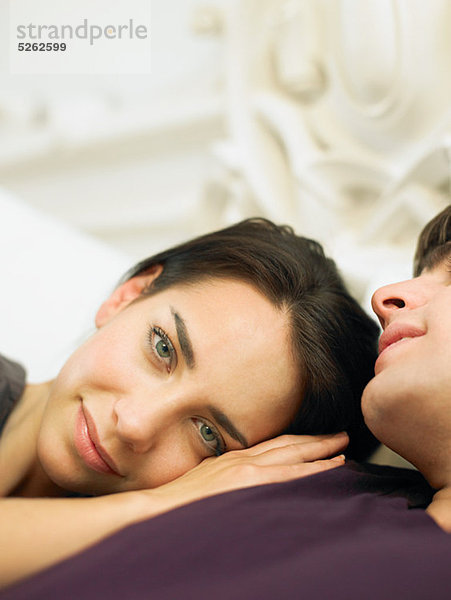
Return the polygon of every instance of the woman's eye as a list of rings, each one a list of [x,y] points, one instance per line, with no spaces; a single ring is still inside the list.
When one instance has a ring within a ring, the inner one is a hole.
[[[156,343],[155,347],[157,352],[159,356],[163,358],[167,358],[171,356],[171,354],[169,346],[161,339]]]
[[[203,424],[200,429],[200,433],[204,440],[208,442],[216,441],[216,439],[215,435],[209,426],[205,424]]]
[[[172,343],[166,333],[160,328],[155,326],[151,326],[148,333],[148,340],[152,351],[158,360],[164,364],[167,371],[170,372],[175,368],[177,361],[176,353]]]
[[[193,419],[193,420],[199,432],[199,434],[202,440],[209,449],[214,451],[215,455],[219,456],[226,451],[226,446],[224,441],[222,437],[218,431],[212,426],[199,419]]]

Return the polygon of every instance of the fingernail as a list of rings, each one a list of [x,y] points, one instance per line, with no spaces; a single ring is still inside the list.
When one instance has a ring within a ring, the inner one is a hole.
[[[338,437],[344,436],[348,437],[348,435],[346,431],[342,431],[335,434]]]
[[[333,461],[340,462],[344,462],[346,459],[344,454],[343,454],[336,456],[331,459]]]

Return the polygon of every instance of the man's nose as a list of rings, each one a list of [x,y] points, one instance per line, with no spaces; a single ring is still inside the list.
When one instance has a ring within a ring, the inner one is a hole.
[[[427,293],[419,278],[409,280],[384,286],[380,288],[373,294],[371,302],[373,310],[378,317],[383,329],[385,329],[395,315],[402,311],[411,310],[423,305],[427,299]]]

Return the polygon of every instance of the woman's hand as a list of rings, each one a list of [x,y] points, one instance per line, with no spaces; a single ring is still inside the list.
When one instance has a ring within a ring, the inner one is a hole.
[[[160,508],[160,513],[193,501],[227,491],[258,485],[285,481],[313,474],[339,466],[344,464],[344,455],[335,456],[345,449],[350,439],[345,432],[337,434],[312,436],[302,435],[285,435],[266,441],[244,450],[231,451],[219,457],[208,458],[182,476],[158,488],[143,493],[152,495],[152,517],[155,513],[155,501]]]

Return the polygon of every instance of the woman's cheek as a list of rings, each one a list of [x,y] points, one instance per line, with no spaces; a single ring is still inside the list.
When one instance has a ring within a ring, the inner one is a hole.
[[[57,382],[65,387],[73,388],[86,387],[102,387],[114,385],[119,373],[126,370],[125,358],[127,351],[124,343],[117,343],[113,336],[105,336],[102,331],[98,331],[71,355],[62,368],[57,378]]]

